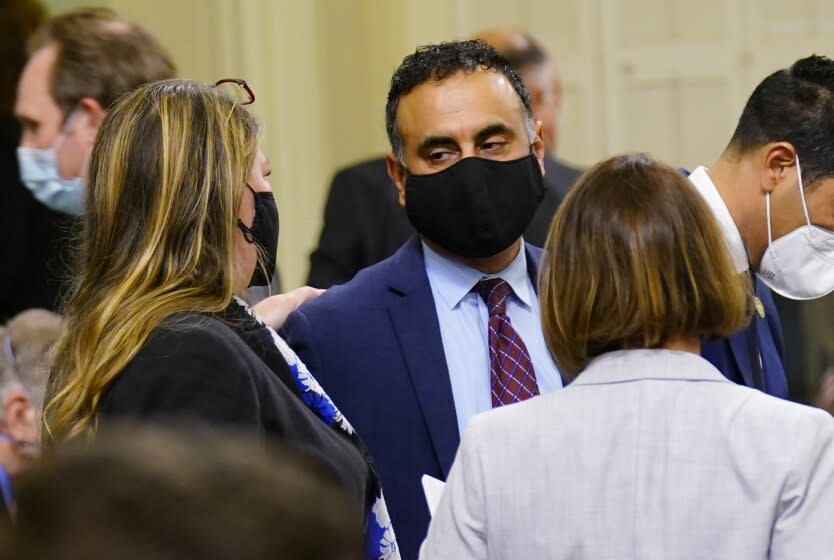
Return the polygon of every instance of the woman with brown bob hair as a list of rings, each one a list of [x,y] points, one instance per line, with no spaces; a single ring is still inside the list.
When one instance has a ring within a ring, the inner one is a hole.
[[[830,558],[834,548],[834,420],[822,411],[787,402],[729,381],[699,354],[703,339],[731,334],[748,320],[752,301],[746,277],[735,275],[723,235],[701,196],[678,171],[640,155],[618,156],[595,166],[583,176],[561,206],[548,236],[540,286],[543,328],[548,346],[563,375],[574,380],[566,389],[479,415],[468,426],[420,557],[424,559],[457,558],[498,560],[524,558],[571,559],[619,558],[736,559]]]

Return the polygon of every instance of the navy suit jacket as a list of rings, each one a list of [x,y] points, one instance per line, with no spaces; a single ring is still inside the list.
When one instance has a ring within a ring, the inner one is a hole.
[[[765,317],[761,318],[755,313],[750,325],[729,337],[705,343],[702,348],[702,356],[716,366],[728,379],[742,385],[753,386],[753,368],[751,362],[751,354],[748,343],[749,330],[754,329],[762,364],[763,392],[784,399],[788,399],[788,387],[783,362],[783,348],[782,333],[778,313],[769,289],[756,275],[756,292],[765,309]]]
[[[332,288],[291,315],[284,326],[284,336],[362,437],[377,465],[388,507],[404,560],[416,559],[419,546],[426,534],[430,518],[420,479],[425,473],[445,481],[459,445],[458,423],[433,296],[425,270],[421,243],[415,235],[390,258],[360,272],[351,282]],[[534,284],[541,250],[526,244],[528,271]]]
[[[788,388],[784,364],[782,331],[778,313],[769,288],[755,274],[756,294],[763,303],[765,310],[765,317],[761,318],[755,312],[749,325],[730,337],[719,339],[705,343],[702,347],[702,356],[709,361],[730,380],[738,384],[750,387],[754,386],[754,377],[751,351],[748,340],[751,335],[750,330],[754,330],[762,367],[763,392],[784,399],[788,399]],[[691,173],[683,168],[678,169],[687,179]]]

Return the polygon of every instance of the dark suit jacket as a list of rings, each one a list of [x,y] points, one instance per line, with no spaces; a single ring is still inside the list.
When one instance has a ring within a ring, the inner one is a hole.
[[[226,323],[210,316],[191,313],[183,315],[154,331],[135,357],[115,379],[102,397],[98,411],[100,425],[117,420],[163,423],[196,422],[240,431],[267,441],[278,441],[317,457],[330,466],[350,494],[368,509],[372,504],[368,489],[371,474],[367,461],[358,448],[316,416],[293,391],[294,381],[286,362],[272,361],[269,367],[254,349],[273,342],[263,339],[264,329],[233,329]]]
[[[70,231],[74,220],[71,216],[52,211],[35,199],[19,179],[16,151],[19,139],[19,127],[12,117],[0,117],[0,324],[19,312],[34,307],[56,310],[59,305],[61,287],[69,275],[68,269]]]
[[[306,304],[288,318],[284,330],[288,341],[352,423],[367,445],[378,468],[392,520],[404,560],[416,559],[419,545],[426,533],[429,515],[420,480],[425,473],[445,481],[459,443],[458,424],[434,300],[425,270],[421,243],[416,235],[391,257],[362,271],[351,282],[330,289],[320,297]],[[527,245],[528,271],[534,282],[541,250]]]
[[[392,255],[414,232],[405,211],[397,202],[397,192],[387,173],[385,158],[378,158],[349,167],[337,173],[333,179],[325,209],[324,220],[318,248],[311,254],[311,265],[308,283],[313,286],[325,288],[348,281],[360,270]],[[552,219],[559,205],[582,171],[546,155],[545,160],[545,197],[525,233],[525,240],[538,247],[543,246]]]
[[[738,384],[753,387],[753,366],[751,362],[752,357],[748,337],[755,335],[762,364],[763,392],[784,399],[788,398],[787,380],[783,363],[783,343],[779,316],[770,289],[756,276],[756,292],[765,307],[765,317],[761,318],[755,313],[750,325],[729,337],[705,343],[702,348],[702,356],[712,363],[730,380]]]

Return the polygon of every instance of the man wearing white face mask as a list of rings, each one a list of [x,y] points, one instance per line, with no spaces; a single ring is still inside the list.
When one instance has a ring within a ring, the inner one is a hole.
[[[787,397],[787,383],[784,372],[781,327],[769,288],[787,298],[799,300],[819,298],[834,291],[834,61],[822,56],[810,56],[770,75],[757,86],[746,104],[730,143],[717,162],[708,168],[700,166],[691,173],[690,179],[705,198],[723,228],[738,274],[750,274],[755,290],[755,312],[751,325],[732,337],[706,343],[701,353],[732,380],[783,398]]]
[[[72,11],[48,20],[29,41],[29,58],[19,80],[14,112],[22,130],[18,151],[18,162],[21,179],[32,197],[59,217],[63,215],[70,218],[82,212],[85,193],[82,179],[92,145],[107,108],[119,97],[142,84],[175,77],[175,67],[168,54],[153,36],[141,28],[124,20],[109,9],[94,8]],[[9,260],[0,272],[3,288],[0,298],[0,318],[10,316],[28,307],[56,308],[58,299],[57,288],[66,278],[61,266],[67,259],[64,239],[42,239],[33,232],[40,226],[35,215],[18,218],[21,227],[0,239]],[[15,212],[13,208],[1,208],[2,212]]]

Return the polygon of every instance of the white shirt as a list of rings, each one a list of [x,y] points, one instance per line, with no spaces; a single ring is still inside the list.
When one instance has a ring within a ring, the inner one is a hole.
[[[749,267],[749,261],[745,246],[739,231],[725,203],[721,197],[715,185],[709,176],[707,169],[703,166],[699,166],[689,175],[689,179],[700,193],[714,214],[722,230],[727,241],[736,272],[741,273],[747,271]]]

